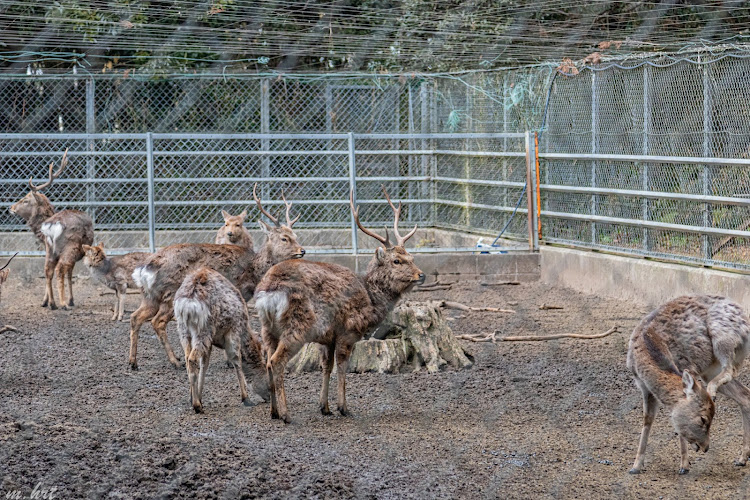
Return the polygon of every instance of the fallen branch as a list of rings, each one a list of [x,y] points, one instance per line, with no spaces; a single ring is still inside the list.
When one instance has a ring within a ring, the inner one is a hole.
[[[616,326],[603,333],[590,335],[576,334],[559,334],[535,336],[513,336],[501,337],[501,341],[544,341],[565,338],[588,339],[593,339],[602,338],[618,331],[619,326]],[[498,330],[493,333],[498,333]]]
[[[18,329],[10,325],[6,325],[2,327],[0,327],[0,333],[3,333],[7,331],[18,332]]]
[[[465,334],[456,336],[456,338],[462,340],[466,340],[474,342],[489,342],[496,343],[496,336],[499,331],[494,331],[493,333],[488,335],[484,336],[477,334]]]
[[[437,278],[436,281],[432,283],[418,286],[414,291],[422,291],[443,290],[448,290],[452,288],[452,284],[443,283]]]
[[[136,290],[130,289],[126,291],[126,294],[139,294],[143,293],[139,290]],[[110,291],[105,291],[100,293],[100,296],[111,295],[115,295],[115,291],[109,290]]]
[[[562,310],[563,308],[564,307],[560,306],[543,304],[538,308],[541,310]]]
[[[441,300],[443,301],[438,301],[438,307],[445,309],[455,309],[465,311],[495,312],[502,313],[508,313],[513,314],[516,312],[513,310],[502,309],[490,307],[475,307],[467,306],[463,304],[456,302]]]
[[[514,285],[518,285],[522,284],[518,281],[503,281],[505,282],[485,283],[480,283],[481,286],[495,286]]]

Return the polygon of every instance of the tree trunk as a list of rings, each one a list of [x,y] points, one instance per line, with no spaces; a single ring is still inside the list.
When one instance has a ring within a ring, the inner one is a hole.
[[[459,369],[470,368],[473,364],[473,356],[465,351],[443,318],[442,312],[436,303],[406,302],[396,307],[376,330],[373,337],[356,343],[349,362],[348,371],[359,373],[369,372],[386,373],[398,373],[408,371],[418,371],[424,366],[430,374],[449,367]],[[298,373],[320,370],[320,346],[316,344],[307,344],[288,364],[289,372]]]

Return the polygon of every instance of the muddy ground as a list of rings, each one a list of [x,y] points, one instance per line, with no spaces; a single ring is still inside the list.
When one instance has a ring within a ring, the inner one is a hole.
[[[149,324],[141,334],[138,372],[127,370],[128,324],[109,321],[114,298],[82,277],[77,282],[77,308],[72,312],[39,308],[43,280],[26,285],[11,280],[3,294],[0,322],[17,325],[22,332],[0,334],[0,494],[22,498],[56,487],[56,498],[551,498],[741,498],[750,495],[749,470],[731,465],[741,445],[740,413],[735,404],[720,395],[709,454],[692,454],[691,473],[678,477],[678,444],[664,411],[660,410],[652,432],[644,474],[629,476],[642,420],[640,397],[624,365],[629,333],[646,311],[643,306],[595,297],[538,283],[487,287],[472,282],[454,286],[453,290],[411,294],[420,297],[445,298],[469,304],[515,309],[516,314],[450,312],[455,333],[476,333],[499,329],[506,335],[601,332],[620,324],[622,332],[600,340],[558,340],[546,342],[465,344],[477,361],[472,369],[429,374],[424,371],[399,375],[349,374],[348,401],[353,417],[323,417],[318,411],[319,372],[286,378],[293,424],[270,419],[269,406],[242,407],[234,374],[224,367],[223,352],[215,350],[204,391],[205,414],[195,415],[189,405],[186,373],[172,369]],[[171,344],[180,352],[173,323],[169,330]],[[541,304],[563,306],[562,310],[539,310]],[[137,305],[137,296],[128,296],[128,311]]]

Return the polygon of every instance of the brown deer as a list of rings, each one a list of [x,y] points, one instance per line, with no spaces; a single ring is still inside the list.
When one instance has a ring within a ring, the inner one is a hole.
[[[116,298],[112,321],[121,321],[124,314],[124,305],[127,288],[133,289],[137,288],[132,275],[136,267],[143,264],[151,254],[146,252],[133,252],[123,255],[108,257],[105,252],[103,242],[96,246],[82,245],[85,254],[83,261],[90,272],[92,277],[114,291]]]
[[[199,244],[178,244],[165,247],[150,257],[144,266],[137,267],[133,274],[134,282],[144,290],[140,307],[130,317],[130,335],[131,341],[129,363],[132,369],[137,369],[137,346],[139,330],[143,323],[150,320],[171,362],[176,368],[181,366],[167,341],[166,326],[173,318],[173,302],[174,294],[188,273],[203,266],[218,271],[237,287],[245,300],[249,300],[261,278],[271,266],[281,261],[304,257],[305,251],[297,242],[292,226],[300,218],[290,219],[291,204],[285,201],[287,225],[283,225],[264,209],[254,187],[253,196],[261,212],[273,222],[274,228],[259,219],[259,223],[267,239],[259,252],[233,245]]]
[[[54,162],[49,165],[49,181],[39,186],[34,186],[32,179],[29,179],[30,192],[10,208],[10,212],[23,218],[39,240],[44,244],[46,253],[45,262],[45,273],[46,281],[45,296],[42,306],[57,309],[53,293],[52,282],[56,271],[58,276],[58,288],[60,300],[63,309],[72,308],[74,304],[72,284],[72,273],[76,262],[83,257],[82,244],[93,244],[93,222],[87,213],[76,210],[64,210],[56,213],[50,201],[41,191],[51,185],[61,174],[67,165],[67,149],[66,149],[57,172],[53,174]],[[65,280],[67,276],[70,297],[66,305],[65,290]]]
[[[359,221],[358,211],[350,196],[350,207],[358,226],[363,232],[379,241],[383,246],[377,248],[364,276],[357,276],[347,268],[333,264],[304,261],[289,261],[278,264],[271,268],[256,289],[255,306],[259,314],[262,327],[261,334],[266,360],[271,393],[271,416],[290,423],[284,386],[284,372],[287,361],[307,343],[314,342],[323,345],[323,378],[319,404],[323,415],[329,415],[328,395],[329,381],[335,356],[338,381],[338,410],[343,416],[348,414],[345,393],[345,374],[354,343],[380,324],[402,295],[416,284],[423,283],[425,277],[404,247],[405,242],[416,232],[417,226],[403,238],[398,229],[401,206],[395,208],[384,188],[385,196],[394,212],[395,245],[390,243],[388,233],[383,237],[365,228]]]
[[[232,244],[249,249],[253,250],[253,241],[249,232],[244,225],[245,219],[248,211],[244,210],[240,215],[234,216],[223,210],[221,212],[224,219],[225,223],[218,231],[215,240],[215,244]]]
[[[18,252],[16,252],[0,270],[0,298],[1,300],[2,290],[3,286],[7,279],[9,275],[9,269],[7,269],[10,263],[17,254],[18,256]],[[9,324],[4,326],[0,327],[0,333],[3,333],[7,331],[17,331],[17,329]]]
[[[750,390],[734,379],[750,348],[750,322],[740,307],[722,296],[681,296],[663,305],[645,317],[635,329],[630,339],[626,365],[632,372],[636,383],[643,395],[643,425],[635,461],[630,473],[637,474],[642,471],[647,441],[659,401],[670,409],[672,423],[680,441],[681,456],[679,474],[685,474],[689,471],[688,444],[696,451],[708,452],[709,446],[709,432],[715,411],[714,401],[717,391],[739,403],[742,415],[744,435],[742,450],[735,464],[743,467],[750,456]]]
[[[202,394],[206,370],[209,364],[212,346],[223,348],[237,375],[240,387],[241,401],[247,406],[253,405],[248,396],[246,376],[250,377],[254,391],[268,400],[268,384],[262,359],[260,340],[250,327],[248,310],[245,301],[235,286],[218,272],[204,267],[188,274],[175,294],[174,309],[180,340],[184,351],[189,382],[191,403],[196,413],[203,413]]]

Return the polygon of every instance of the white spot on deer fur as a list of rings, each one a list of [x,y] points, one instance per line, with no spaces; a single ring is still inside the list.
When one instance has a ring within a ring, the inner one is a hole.
[[[63,232],[63,227],[62,223],[58,222],[54,222],[52,223],[43,223],[41,227],[41,232],[46,236],[47,242],[51,247],[54,253],[56,241]]]
[[[156,273],[148,269],[147,266],[138,266],[134,271],[132,275],[134,281],[137,286],[142,288],[147,296],[150,292],[150,291],[154,284],[156,277]]]
[[[182,297],[175,300],[174,305],[174,313],[178,322],[184,324],[187,328],[191,336],[191,341],[194,346],[199,346],[202,342],[199,334],[207,325],[210,313],[206,303],[197,299],[186,297]]]
[[[255,309],[261,314],[270,322],[275,318],[278,322],[289,305],[288,298],[285,292],[278,291],[274,292],[259,291],[255,299]]]

